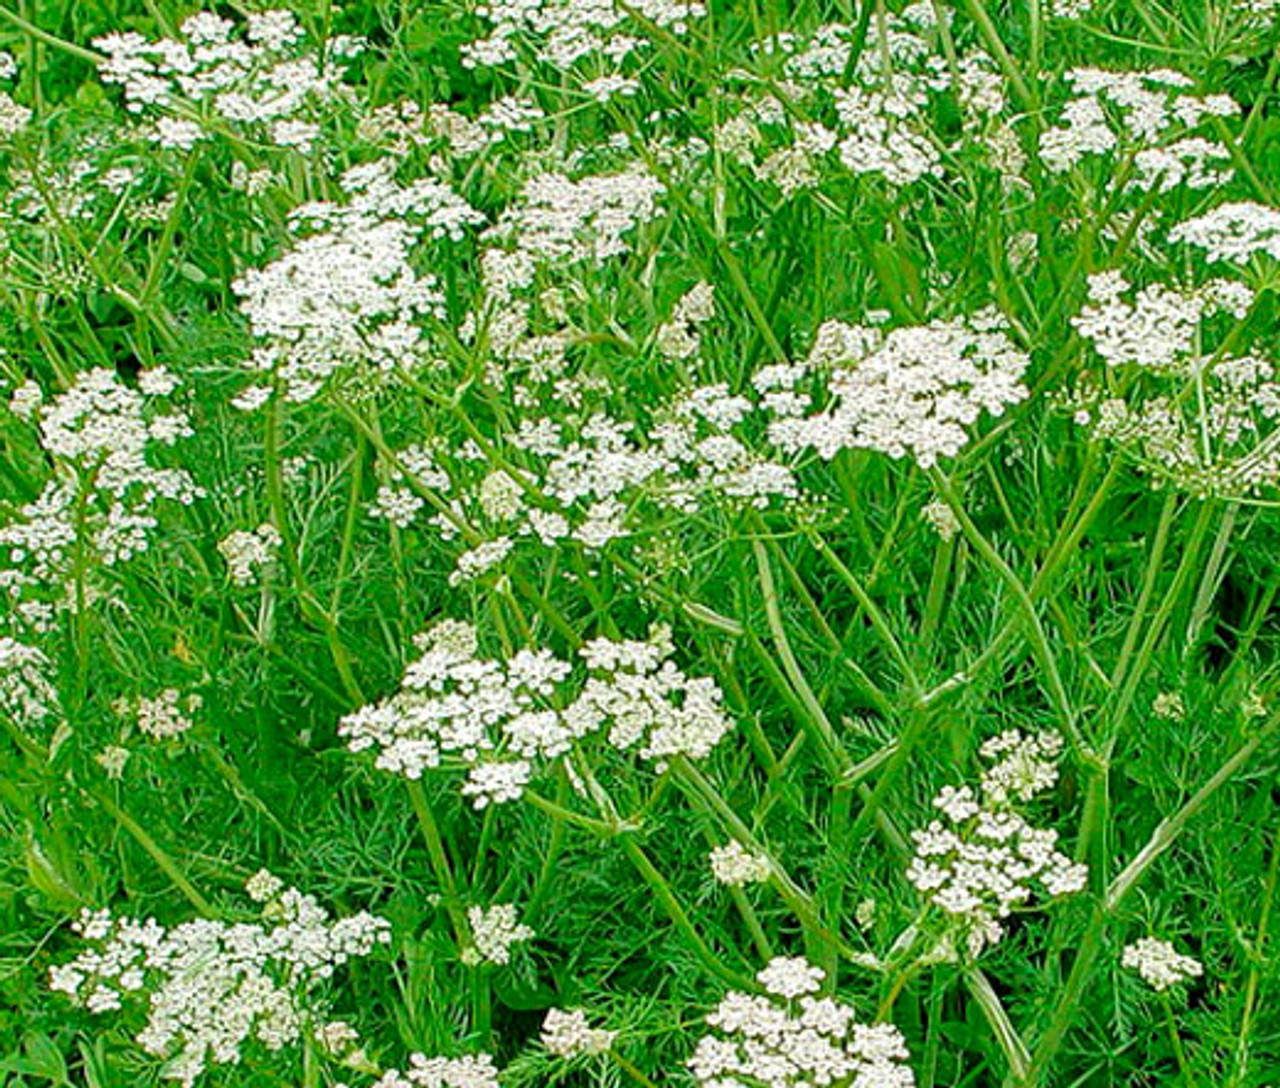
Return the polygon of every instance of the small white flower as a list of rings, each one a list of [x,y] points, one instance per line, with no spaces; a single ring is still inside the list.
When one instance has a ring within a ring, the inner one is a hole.
[[[1122,955],[1122,966],[1137,970],[1143,979],[1158,992],[1203,975],[1203,966],[1193,958],[1177,953],[1171,943],[1152,937],[1144,937],[1126,947]]]
[[[259,572],[269,567],[274,560],[276,551],[282,542],[279,532],[269,523],[264,523],[252,531],[236,530],[219,542],[218,549],[227,563],[231,579],[237,585],[249,585],[254,581]]]
[[[767,881],[771,875],[772,867],[767,857],[750,852],[737,842],[733,841],[724,846],[714,848],[710,855],[710,864],[716,880],[723,885],[736,886]]]
[[[826,972],[801,958],[775,957],[756,975],[756,979],[772,994],[789,999],[816,992],[820,988]]]
[[[13,414],[24,420],[30,420],[34,418],[37,411],[43,402],[43,393],[38,383],[30,380],[24,382],[16,388],[11,396],[9,407]]]
[[[94,757],[95,761],[101,766],[104,772],[109,778],[117,780],[122,778],[124,768],[131,754],[128,749],[117,746],[108,746],[99,751]]]
[[[180,735],[191,729],[194,724],[189,715],[199,706],[198,696],[188,696],[184,701],[178,689],[166,689],[154,697],[139,697],[132,707],[138,728],[145,734],[155,739],[169,739]]]
[[[265,903],[276,897],[284,887],[284,882],[265,868],[259,870],[247,881],[245,886],[246,892],[253,901],[259,903]]]
[[[95,1014],[120,1008],[125,998],[143,1003],[148,1017],[136,1040],[147,1053],[170,1060],[167,1075],[189,1088],[210,1064],[237,1064],[246,1043],[253,1038],[274,1051],[299,1042],[304,1026],[326,1011],[316,986],[349,960],[366,956],[391,938],[389,923],[365,912],[334,921],[315,899],[290,888],[277,897],[278,910],[269,924],[228,923],[200,918],[168,929],[152,919],[113,918],[108,911],[84,912],[76,928],[91,946],[69,963],[52,968],[49,984]]]
[[[584,1055],[596,1055],[608,1053],[617,1032],[591,1028],[584,1011],[580,1009],[566,1011],[552,1007],[547,1013],[543,1023],[540,1038],[544,1047],[551,1053],[564,1058],[572,1058]]]
[[[902,1035],[889,1024],[866,1026],[855,1021],[854,1010],[837,999],[808,997],[824,973],[803,960],[775,959],[759,977],[770,990],[770,996],[729,992],[706,1020],[713,1032],[701,1037],[687,1065],[698,1083],[706,1088],[736,1088],[747,1083],[782,1088],[847,1084],[863,1088],[909,1088],[915,1081],[906,1062],[908,1055]]]
[[[1184,719],[1186,712],[1185,706],[1182,696],[1175,692],[1160,692],[1153,701],[1152,710],[1156,717],[1171,721],[1180,721]]]
[[[526,925],[518,923],[515,905],[499,904],[486,909],[477,906],[469,907],[467,914],[475,950],[482,962],[495,965],[504,965],[510,962],[510,949],[515,943],[527,941],[534,936],[533,930]]]
[[[934,500],[921,508],[921,517],[939,536],[944,541],[951,541],[962,527],[954,511],[948,503],[940,500]]]

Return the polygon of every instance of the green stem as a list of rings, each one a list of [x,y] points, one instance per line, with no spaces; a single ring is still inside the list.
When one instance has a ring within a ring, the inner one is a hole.
[[[974,549],[1010,589],[1022,608],[1032,651],[1045,674],[1045,680],[1065,730],[1079,756],[1087,756],[1089,752],[1080,733],[1054,654],[1032,598],[1025,584],[976,527],[948,479],[935,467],[927,471],[935,487],[956,515],[966,538]]]
[[[193,151],[188,154],[173,206],[165,222],[159,243],[153,254],[145,280],[139,293],[139,304],[146,308],[158,289],[169,258],[183,212],[186,198],[194,181],[200,155]]]
[[[609,1055],[623,1072],[635,1082],[646,1088],[657,1088],[656,1084],[642,1072],[636,1066],[613,1050],[609,1050]]]
[[[823,538],[816,531],[809,534],[810,543],[828,562],[858,602],[892,659],[901,671],[913,700],[918,701],[923,698],[924,692],[920,679],[911,662],[892,630],[887,619],[859,580]]]
[[[762,845],[747,826],[701,771],[684,757],[679,757],[673,762],[680,783],[689,787],[686,792],[699,806],[710,810],[735,840],[751,853],[767,858],[770,866],[770,883],[809,933],[817,938],[817,942],[833,946],[840,954],[851,955],[853,950],[844,947],[838,936],[823,921],[813,900],[788,874],[784,865]]]
[[[420,780],[408,779],[405,784],[426,845],[429,859],[441,891],[442,901],[451,921],[459,949],[467,947],[470,942],[469,931],[452,870],[440,832],[424,788]]]
[[[1167,994],[1160,992],[1158,997],[1164,1011],[1166,1024],[1180,1074],[1186,1088],[1196,1088],[1196,1081],[1188,1062],[1173,1013],[1172,1007]]]
[[[1280,719],[1274,716],[1263,731],[1244,744],[1183,806],[1179,812],[1159,825],[1146,846],[1112,882],[1104,899],[1096,904],[1088,927],[1076,946],[1076,957],[1060,995],[1048,1028],[1038,1042],[1023,1084],[1037,1085],[1053,1060],[1074,1018],[1077,1006],[1102,947],[1102,937],[1109,919],[1159,856],[1170,847],[1187,824],[1219,789],[1250,759]]]
[[[1188,654],[1195,647],[1207,618],[1212,599],[1219,589],[1229,563],[1225,562],[1227,548],[1241,508],[1238,504],[1230,504],[1225,511],[1212,547],[1194,602],[1184,641]]]
[[[1159,824],[1144,847],[1117,876],[1108,889],[1105,901],[1106,912],[1113,915],[1124,899],[1151,866],[1173,843],[1185,828],[1188,822],[1203,808],[1210,798],[1250,760],[1278,719],[1273,719],[1264,733],[1260,733],[1249,740],[1208,779],[1176,813]]]
[[[332,615],[338,615],[343,590],[354,547],[354,541],[359,522],[363,489],[363,471],[367,440],[362,432],[356,431],[356,446],[351,459],[351,477],[335,579],[328,612]]]
[[[525,790],[522,798],[556,819],[592,832],[604,838],[614,837],[625,828],[618,825],[579,814],[530,790]]]
[[[281,538],[280,550],[284,557],[298,595],[299,606],[305,618],[324,632],[330,655],[348,697],[358,706],[367,701],[352,669],[349,657],[332,614],[320,606],[308,584],[299,553],[299,546],[291,526],[284,494],[283,475],[279,446],[282,409],[280,398],[274,396],[266,408],[264,424],[264,454],[267,495],[275,526]]]
[[[472,972],[472,1030],[476,1035],[481,1046],[485,1049],[490,1049],[492,1040],[492,1004],[490,980],[490,969],[485,965],[481,965]]]
[[[1031,116],[1034,123],[1038,124],[1039,103],[1001,39],[994,23],[980,0],[962,0],[963,6],[976,25],[989,50],[996,59],[1009,82],[1019,103]]]
[[[472,889],[480,886],[486,859],[496,829],[496,806],[490,805],[485,810],[482,820],[480,838],[475,851],[470,882]]]
[[[753,980],[740,975],[723,964],[707,944],[682,907],[666,879],[657,869],[632,835],[621,835],[620,839],[625,853],[633,866],[648,886],[674,926],[687,940],[706,969],[722,981],[737,989],[753,992],[759,989]]]
[[[1117,690],[1127,673],[1128,663],[1136,647],[1140,631],[1162,562],[1173,519],[1178,506],[1178,496],[1176,491],[1171,490],[1166,496],[1148,558],[1142,586],[1126,634],[1125,639],[1111,676],[1111,688]]]
[[[92,64],[96,69],[99,63],[107,58],[103,55],[66,40],[59,38],[40,28],[16,13],[6,8],[0,7],[0,17],[17,27],[29,36],[66,53]]]
[[[986,1018],[1009,1066],[1009,1073],[1017,1080],[1026,1080],[1030,1068],[1031,1056],[1025,1043],[1013,1025],[1006,1010],[985,974],[979,968],[971,966],[965,969],[964,976],[967,988]]]
[[[174,885],[204,917],[213,917],[215,913],[213,906],[194,886],[171,856],[161,848],[145,829],[116,803],[106,792],[86,788],[85,793],[92,798],[116,820],[118,824],[126,830],[169,878]]]
[[[551,887],[553,877],[561,855],[567,833],[567,822],[562,815],[564,802],[568,800],[571,787],[567,775],[561,770],[557,777],[557,794],[556,811],[549,814],[552,820],[551,833],[538,875],[526,908],[526,913],[532,923],[541,909],[543,902]]]
[[[1253,942],[1249,974],[1246,984],[1241,1023],[1237,1044],[1235,1070],[1231,1083],[1232,1088],[1242,1083],[1249,1066],[1250,1035],[1254,1011],[1263,969],[1267,962],[1265,955],[1270,919],[1280,868],[1280,825],[1278,825],[1272,846],[1272,850],[1266,878],[1256,937]]]
[[[765,546],[761,541],[755,539],[752,543],[756,562],[759,584],[764,599],[767,623],[782,667],[803,709],[802,722],[815,741],[832,776],[837,777],[848,768],[849,760],[830,722],[805,678],[792,650],[783,625],[778,596]]]
[[[1139,687],[1184,587],[1190,580],[1198,565],[1200,549],[1207,534],[1213,511],[1213,504],[1205,503],[1202,508],[1183,551],[1179,566],[1155,616],[1151,620],[1144,640],[1108,715],[1111,726],[1107,740],[1108,746],[1112,744],[1130,709]]]

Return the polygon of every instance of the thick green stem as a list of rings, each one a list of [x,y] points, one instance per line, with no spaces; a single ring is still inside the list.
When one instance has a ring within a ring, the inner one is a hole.
[[[1189,822],[1205,805],[1213,795],[1249,761],[1262,743],[1263,733],[1250,739],[1173,815],[1159,824],[1144,847],[1117,876],[1108,889],[1105,904],[1108,913],[1114,913],[1124,899],[1155,861],[1171,846]]]
[[[633,1064],[614,1050],[610,1050],[609,1055],[618,1066],[631,1080],[645,1088],[657,1088],[656,1084]]]
[[[1074,1018],[1079,1001],[1102,947],[1102,937],[1109,920],[1141,878],[1161,855],[1170,847],[1188,823],[1218,790],[1244,766],[1260,747],[1266,733],[1273,731],[1280,718],[1272,718],[1265,729],[1243,745],[1181,808],[1177,814],[1159,824],[1148,843],[1111,884],[1104,899],[1096,904],[1090,921],[1082,938],[1077,942],[1075,959],[1047,1029],[1036,1045],[1028,1072],[1022,1083],[1031,1086],[1038,1085],[1054,1058]]]
[[[1240,1028],[1236,1047],[1235,1068],[1229,1088],[1235,1088],[1243,1083],[1249,1067],[1250,1041],[1254,1012],[1264,967],[1270,919],[1280,870],[1280,825],[1278,825],[1274,837],[1265,883],[1256,936],[1252,944],[1249,974],[1246,984]]]
[[[837,777],[848,768],[849,760],[830,722],[805,678],[792,650],[784,628],[778,596],[765,546],[760,540],[753,540],[753,546],[760,587],[764,601],[767,621],[771,636],[782,667],[804,711],[802,723],[810,733],[833,777]]]
[[[737,989],[751,992],[759,989],[754,981],[738,974],[720,961],[693,924],[668,883],[632,835],[621,835],[620,840],[624,850],[633,866],[648,886],[674,926],[686,939],[705,968],[722,981]]]
[[[1162,992],[1157,995],[1164,1013],[1166,1026],[1180,1074],[1186,1088],[1196,1088],[1197,1083],[1188,1062],[1168,995]]]
[[[1045,681],[1065,731],[1079,756],[1087,756],[1088,752],[1064,685],[1056,659],[1032,598],[1025,584],[976,527],[948,479],[936,467],[929,470],[930,480],[955,514],[969,543],[1013,593],[1022,609],[1032,651],[1045,674]]]
[[[1008,1064],[1011,1076],[1018,1080],[1026,1080],[1030,1066],[1031,1055],[1025,1043],[1013,1025],[1008,1014],[986,975],[979,968],[971,966],[965,970],[964,977],[970,995],[974,998],[987,1020]]]
[[[442,903],[451,921],[460,950],[470,944],[469,930],[446,849],[424,788],[420,780],[411,779],[406,782],[407,792],[422,832],[431,865],[441,892]]]

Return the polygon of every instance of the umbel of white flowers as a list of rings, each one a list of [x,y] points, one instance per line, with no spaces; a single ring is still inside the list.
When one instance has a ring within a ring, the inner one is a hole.
[[[733,726],[722,706],[722,693],[711,678],[688,678],[670,659],[675,650],[667,627],[654,627],[647,640],[592,639],[578,652],[589,675],[574,685],[571,664],[546,650],[520,650],[506,661],[479,658],[476,630],[468,624],[445,620],[415,641],[422,654],[407,667],[399,693],[343,717],[338,727],[353,752],[376,749],[378,767],[416,780],[425,770],[447,765],[467,769],[462,791],[479,808],[518,799],[538,768],[566,756],[574,743],[600,734],[614,749],[633,751],[660,769],[675,755],[703,759]]]
[[[776,1088],[797,1088],[814,1085],[850,1084],[862,1088],[910,1088],[916,1081],[906,1061],[908,1054],[902,1035],[890,1024],[864,1025],[856,1021],[853,1009],[836,998],[814,998],[825,972],[801,958],[776,957],[755,976],[767,994],[728,993],[706,1020],[714,1032],[701,1037],[688,1064],[698,1083],[706,1088],[731,1088],[736,1085],[761,1084]]]
[[[1159,993],[1203,974],[1203,966],[1193,958],[1177,953],[1171,943],[1149,936],[1140,939],[1124,948],[1121,965],[1138,971],[1143,980]]]
[[[1056,849],[1057,831],[1033,828],[1012,806],[1028,802],[1057,782],[1056,759],[1062,749],[1062,739],[1050,731],[1028,736],[1012,729],[984,743],[979,754],[993,763],[983,774],[978,792],[967,786],[943,788],[932,804],[946,816],[911,834],[917,849],[906,873],[908,881],[962,928],[969,953],[974,956],[1003,937],[1002,920],[1017,906],[1031,899],[1037,886],[1053,897],[1083,890],[1087,880],[1087,866],[1075,863]]]
[[[136,1040],[148,1053],[168,1059],[163,1075],[189,1086],[212,1064],[239,1064],[247,1043],[256,1042],[275,1052],[298,1041],[306,1029],[322,1024],[324,1003],[317,987],[350,959],[365,956],[392,938],[389,922],[364,912],[335,921],[314,899],[292,888],[281,890],[281,883],[269,874],[258,873],[247,885],[250,896],[264,902],[262,922],[237,924],[201,918],[169,929],[153,919],[114,918],[108,910],[85,911],[74,927],[90,946],[70,962],[51,969],[51,985],[96,1014],[138,1004],[147,1011],[147,1022]]]

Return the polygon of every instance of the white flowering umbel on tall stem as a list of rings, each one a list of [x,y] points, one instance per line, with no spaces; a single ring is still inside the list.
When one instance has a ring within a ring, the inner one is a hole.
[[[96,1014],[138,1005],[147,1011],[147,1023],[135,1040],[149,1053],[168,1060],[162,1075],[190,1087],[210,1065],[241,1063],[248,1045],[258,1044],[273,1052],[292,1045],[324,1023],[325,998],[322,986],[350,959],[367,956],[391,939],[389,923],[365,912],[335,921],[313,898],[259,875],[249,882],[252,895],[266,902],[260,923],[229,923],[203,918],[168,928],[151,919],[114,918],[109,911],[86,911],[75,927],[91,946],[70,962],[51,969],[51,985]]]
[[[764,994],[729,992],[706,1020],[713,1031],[701,1038],[687,1064],[699,1084],[709,1088],[732,1088],[739,1085],[766,1085],[770,1088],[799,1088],[813,1084],[844,1088],[910,1088],[916,1083],[903,1037],[891,1024],[859,1024],[853,1008],[836,998],[813,996],[820,988],[824,972],[801,958],[776,957],[755,976]]]
[[[344,717],[338,727],[352,751],[376,750],[378,767],[414,779],[439,766],[467,771],[461,790],[477,809],[518,800],[532,780],[563,764],[573,776],[592,778],[588,748],[603,743],[622,752],[633,752],[659,770],[678,754],[696,760],[706,757],[731,728],[718,686],[708,678],[688,678],[670,659],[674,652],[669,630],[655,626],[647,640],[592,639],[579,651],[588,675],[575,681],[573,665],[547,650],[520,650],[505,661],[481,658],[476,630],[464,622],[444,621],[415,641],[422,654],[407,667],[399,693]]]
[[[19,414],[38,431],[38,442],[53,470],[39,494],[0,527],[0,552],[6,561],[0,576],[11,606],[5,621],[27,631],[50,632],[60,612],[74,615],[78,689],[84,693],[89,662],[91,605],[110,592],[102,570],[121,567],[148,549],[159,529],[161,512],[170,504],[191,505],[204,494],[189,470],[164,464],[162,451],[195,434],[185,409],[174,402],[181,381],[161,366],[140,372],[136,386],[126,383],[113,369],[97,368],[78,374],[69,387],[48,401],[35,385],[27,385]]]
[[[1015,809],[1051,787],[1057,781],[1056,759],[1062,748],[1062,739],[1052,732],[1026,736],[1012,729],[983,744],[980,753],[993,764],[984,772],[978,792],[967,786],[944,788],[932,802],[946,817],[912,833],[916,851],[907,871],[907,879],[947,919],[947,937],[958,936],[971,957],[1003,938],[1005,918],[1031,900],[1038,888],[1052,898],[1084,890],[1088,870],[1057,850],[1058,832],[1033,827]]]
[[[611,795],[603,768],[618,774],[616,754],[632,754],[659,774],[675,759],[704,760],[733,727],[719,687],[710,677],[688,677],[671,660],[675,651],[669,628],[655,624],[646,640],[600,638],[587,641],[578,651],[586,676],[549,650],[521,649],[496,660],[479,656],[479,635],[472,625],[446,619],[415,640],[421,655],[408,665],[399,692],[345,716],[337,727],[353,752],[376,750],[378,767],[407,778],[443,894],[453,892],[455,880],[419,780],[427,771],[465,770],[461,792],[479,811],[525,800],[554,818],[620,841],[629,859],[710,970],[736,982],[737,976],[718,961],[663,876],[631,834],[639,825],[622,817]],[[531,786],[559,774],[597,814],[588,816],[541,796]],[[454,919],[455,934],[463,948],[471,945],[465,918]]]

